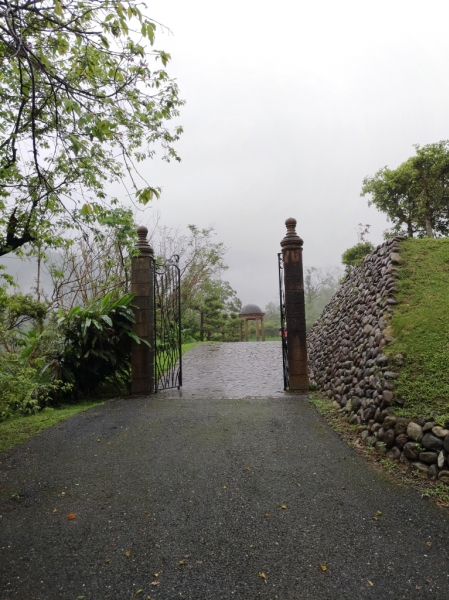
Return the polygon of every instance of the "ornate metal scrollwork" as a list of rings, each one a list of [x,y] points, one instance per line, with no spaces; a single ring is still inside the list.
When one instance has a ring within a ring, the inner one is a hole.
[[[279,280],[279,291],[280,307],[281,327],[280,329],[282,344],[283,370],[284,390],[289,390],[289,377],[288,354],[287,350],[288,348],[288,333],[286,325],[285,297],[284,278],[284,271],[283,254],[278,252]]]
[[[181,314],[181,281],[178,255],[174,255],[165,262],[154,261],[154,315],[155,349],[154,392],[165,389],[182,387]]]

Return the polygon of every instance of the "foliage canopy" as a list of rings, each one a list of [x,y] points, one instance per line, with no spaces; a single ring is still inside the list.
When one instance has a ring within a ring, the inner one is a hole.
[[[361,263],[364,258],[374,250],[374,245],[368,241],[363,241],[365,242],[360,242],[354,246],[349,248],[343,253],[342,258],[342,263],[346,266],[347,270],[356,265]]]
[[[166,123],[178,114],[178,108],[184,103],[179,99],[177,86],[164,70],[171,56],[160,50],[147,51],[155,39],[156,23],[141,12],[142,3],[132,0],[21,0],[11,3],[7,0],[0,0],[0,178],[0,256],[38,239],[52,244],[55,223],[76,226],[84,216],[97,214],[101,202],[106,200],[106,187],[110,182],[123,181],[125,175],[130,178],[133,198],[145,204],[160,192],[145,181],[138,185],[136,163],[154,155],[156,145],[162,146],[165,160],[178,159],[173,144],[183,130],[179,127],[168,128]]]
[[[386,214],[393,224],[392,234],[404,234],[410,237],[425,237],[448,236],[449,230],[449,141],[440,141],[439,143],[431,144],[422,147],[415,145],[416,155],[410,158],[394,170],[385,167],[381,169],[372,177],[366,177],[363,182],[361,196],[370,195],[369,204],[374,204],[378,209]]]

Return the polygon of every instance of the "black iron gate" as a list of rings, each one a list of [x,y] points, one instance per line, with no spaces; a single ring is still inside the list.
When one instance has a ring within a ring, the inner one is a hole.
[[[287,335],[288,333],[286,325],[285,299],[284,276],[284,270],[283,253],[278,253],[279,279],[279,288],[280,308],[281,330],[282,348],[283,368],[284,390],[289,390],[289,376],[288,357],[287,348],[288,340]]]
[[[176,388],[180,389],[182,385],[181,321],[181,308],[179,256],[175,255],[165,262],[154,261],[154,323],[155,345],[154,372],[154,392],[165,389]]]

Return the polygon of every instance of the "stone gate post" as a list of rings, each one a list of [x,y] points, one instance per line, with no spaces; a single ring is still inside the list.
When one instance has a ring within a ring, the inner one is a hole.
[[[147,344],[132,342],[132,352],[131,367],[132,373],[131,394],[136,395],[148,395],[154,391],[154,351],[155,347],[153,314],[154,310],[154,282],[153,275],[154,263],[153,259],[154,253],[147,240],[148,231],[146,227],[141,226],[137,228],[138,240],[135,248],[140,252],[131,258],[131,290],[135,295],[133,302],[135,318],[133,329],[134,333],[149,343],[150,348]]]
[[[296,233],[297,220],[290,218],[285,221],[287,233],[281,243],[284,267],[285,304],[287,331],[287,344],[289,375],[289,391],[309,391],[306,338],[305,305],[303,274],[302,251],[303,241]]]

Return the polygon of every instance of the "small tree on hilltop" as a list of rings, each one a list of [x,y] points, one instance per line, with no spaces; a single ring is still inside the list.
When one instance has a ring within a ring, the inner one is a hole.
[[[366,242],[362,242],[348,249],[343,253],[342,258],[342,262],[345,266],[347,271],[354,266],[360,264],[367,255],[371,253],[374,249],[374,246],[371,242],[367,241]]]
[[[370,226],[369,224],[365,224],[359,223],[356,230],[358,238],[358,244],[347,249],[342,256],[342,262],[345,266],[345,271],[347,275],[353,267],[361,263],[365,257],[374,250],[374,246],[370,241],[366,240],[366,237],[369,232]]]
[[[449,141],[442,141],[435,144],[430,144],[422,147],[416,145],[416,156],[411,157],[394,170],[385,167],[377,172],[374,177],[364,178],[361,196],[370,195],[369,205],[374,204],[380,211],[384,212],[393,224],[390,234],[403,234],[409,237],[422,237],[447,236],[449,232]]]

